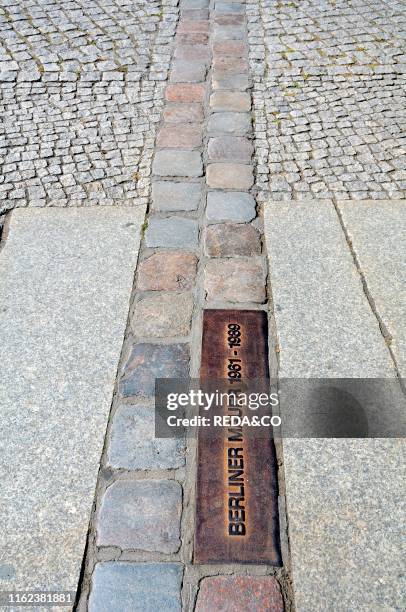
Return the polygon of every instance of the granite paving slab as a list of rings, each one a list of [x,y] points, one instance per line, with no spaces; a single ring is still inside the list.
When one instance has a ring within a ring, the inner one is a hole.
[[[406,250],[405,246],[406,226],[406,200],[364,200],[362,201],[339,201],[338,206],[343,222],[373,301],[378,314],[386,327],[391,348],[394,353],[402,377],[406,377]]]
[[[402,609],[406,603],[402,574],[403,560],[401,529],[405,488],[404,458],[405,446],[403,440],[385,439],[283,439],[283,455],[295,605],[300,612],[334,610],[342,612]],[[353,378],[394,377],[395,369],[375,316],[370,307],[333,203],[327,200],[282,202],[268,201],[265,206],[265,231],[279,347],[280,376],[318,378],[348,377]]]
[[[279,376],[314,377],[366,377],[395,376],[395,371],[376,319],[364,294],[361,281],[332,202],[328,200],[267,202],[265,206],[266,242],[271,268],[271,278],[280,349],[282,353]]]
[[[284,456],[295,603],[299,612],[322,612],[327,611],[348,612],[395,611],[406,609],[406,587],[404,573],[405,552],[402,527],[405,513],[406,447],[404,440],[396,439],[343,440],[335,439],[304,440],[290,439],[284,442]]]
[[[0,439],[0,461],[2,476],[0,502],[0,571],[0,589],[59,589],[76,591],[85,547],[90,515],[116,375],[127,319],[141,227],[146,209],[142,207],[118,207],[15,210],[11,216],[9,231],[0,254],[0,359],[2,366],[0,385],[1,434]]]

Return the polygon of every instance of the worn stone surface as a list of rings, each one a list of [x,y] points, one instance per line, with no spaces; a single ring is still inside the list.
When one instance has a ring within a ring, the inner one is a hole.
[[[153,552],[172,553],[176,552],[180,546],[180,522],[182,498],[182,490],[180,484],[173,480],[118,480],[108,487],[103,497],[99,515],[97,530],[97,545],[102,546],[119,546],[122,550],[135,549]]]
[[[213,44],[213,50],[215,54],[217,54],[228,57],[240,57],[244,55],[247,49],[246,43],[242,41],[230,40],[225,40],[223,41],[215,41]],[[226,22],[224,25],[228,24],[233,25],[233,23],[230,23],[230,19],[234,20],[235,18],[226,17]],[[217,17],[216,21],[219,22],[220,17]]]
[[[209,0],[182,0],[182,8],[183,10],[192,9],[197,9],[199,10],[207,8],[209,5]]]
[[[403,494],[405,477],[406,447],[404,440],[397,439],[341,440],[334,439],[304,440],[290,438],[284,441],[284,464],[289,512],[289,525],[295,600],[298,610],[394,610],[404,608],[406,603],[404,580],[398,571],[392,569],[403,567],[404,557],[401,546],[403,515]]]
[[[246,256],[258,255],[261,251],[261,245],[259,232],[251,225],[243,224],[219,224],[210,226],[205,229],[204,242],[206,255],[213,257],[223,257]]]
[[[377,321],[368,303],[335,209],[331,201],[325,200],[308,200],[310,201],[270,202],[265,205],[265,235],[270,264],[270,271],[280,347],[284,357],[280,365],[281,376],[312,377],[366,377],[365,371],[371,377],[391,376],[395,373]]]
[[[215,2],[215,9],[216,13],[223,14],[242,14],[245,12],[245,8],[243,4],[231,2]]]
[[[171,82],[190,83],[196,83],[204,81],[207,70],[207,63],[197,60],[193,61],[181,60],[176,60],[172,67],[170,78]]]
[[[405,284],[406,254],[404,239],[406,235],[406,200],[366,201],[339,201],[338,206],[347,232],[377,311],[387,329],[391,339],[390,344],[402,376],[406,378],[406,288]]]
[[[228,112],[219,112],[211,115],[208,121],[208,132],[211,134],[219,134],[223,133],[235,135],[244,135],[250,132],[252,128],[251,118],[249,114]]]
[[[209,25],[210,25],[208,20],[196,20],[194,21],[190,20],[182,19],[178,26],[177,30],[177,34],[194,33],[194,32],[207,33],[209,32]]]
[[[181,602],[180,593],[182,580],[183,568],[181,564],[170,563],[141,563],[119,562],[103,562],[96,565],[92,580],[91,593],[89,603],[89,612],[127,612],[131,610],[135,612],[155,612],[160,609],[170,612],[181,612]]]
[[[197,221],[192,219],[179,217],[171,217],[162,219],[153,217],[149,221],[148,227],[146,233],[146,243],[148,247],[196,248],[198,243],[198,228]]]
[[[0,456],[3,468],[0,503],[0,536],[3,567],[9,566],[10,577],[1,579],[2,589],[57,589],[76,591],[80,573],[102,449],[125,330],[140,234],[146,208],[97,207],[92,209],[30,209],[12,211],[7,239],[0,253],[0,350],[2,369],[0,384],[1,426]]]
[[[208,35],[205,33],[187,33],[183,34],[178,34],[176,38],[177,43],[184,45],[203,44],[207,44],[208,40]]]
[[[167,338],[179,336],[184,336],[189,335],[193,305],[193,299],[190,293],[185,293],[178,294],[170,293],[166,294],[161,292],[158,294],[144,297],[135,304],[133,315],[131,321],[131,325],[134,335],[155,338]]]
[[[244,74],[248,72],[248,68],[247,59],[240,57],[223,57],[220,55],[215,54],[214,59],[212,65],[214,70],[222,71],[222,72],[234,74]]]
[[[119,406],[114,416],[107,453],[107,463],[111,468],[120,469],[136,470],[180,468],[185,462],[185,452],[184,441],[172,438],[155,438],[155,418],[154,409],[149,406],[129,405],[124,405]]]
[[[166,87],[165,94],[166,99],[170,102],[183,102],[189,103],[198,102],[202,102],[204,97],[206,88],[205,84],[199,83],[201,84],[188,84],[190,83],[182,84],[171,84]]]
[[[208,46],[205,44],[188,44],[184,44],[182,45],[177,45],[175,49],[175,58],[186,60],[202,60],[209,61],[209,55]]]
[[[182,19],[189,21],[196,21],[207,20],[209,17],[209,11],[206,9],[184,9],[181,5],[181,15]]]
[[[249,610],[253,612],[283,612],[284,608],[283,600],[277,580],[271,576],[217,576],[205,578],[201,582],[195,610],[199,612],[213,612],[213,610],[221,610],[225,612],[232,612],[238,609],[243,610]]]
[[[172,104],[165,107],[163,115],[164,121],[167,123],[199,123],[204,119],[202,107],[199,103],[191,104],[181,103],[183,104]]]
[[[201,197],[202,189],[201,183],[186,183],[170,181],[154,181],[152,185],[152,200],[154,210],[161,211],[167,211],[196,210],[199,205]]]
[[[148,291],[183,291],[191,289],[194,285],[197,265],[197,257],[193,254],[182,251],[159,251],[139,264],[137,286],[139,290]]]
[[[209,159],[212,161],[221,161],[234,162],[249,163],[253,153],[253,147],[251,143],[247,138],[231,136],[219,136],[210,138],[207,147]]]
[[[55,0],[33,4],[26,0],[17,4],[6,2],[0,24],[1,53],[0,58],[0,94],[3,118],[0,163],[2,182],[0,189],[0,212],[19,207],[114,205],[128,206],[147,203],[150,186],[150,162],[163,104],[164,85],[168,72],[176,25],[177,9],[170,1],[147,3],[143,0],[92,3],[79,1],[68,4]]]
[[[133,344],[133,346],[128,359],[123,369],[122,377],[120,381],[119,388],[120,393],[125,397],[136,396],[152,396],[154,393],[156,378],[187,378],[189,373],[189,346],[186,344],[180,344],[158,345],[145,343]]]
[[[210,106],[213,111],[246,112],[251,109],[251,100],[248,93],[238,92],[216,91],[210,95]]]
[[[209,191],[207,195],[206,217],[209,223],[216,223],[224,221],[245,222],[252,220],[256,216],[255,203],[254,199],[250,194],[242,192]]]
[[[246,31],[243,26],[235,25],[218,25],[216,23],[213,32],[213,38],[215,41],[220,40],[243,40],[246,35]]]
[[[212,86],[213,90],[239,90],[243,91],[247,90],[250,86],[250,80],[247,74],[230,74],[226,72],[216,70],[212,72]]]
[[[392,570],[402,564],[402,552],[399,547],[401,512],[399,493],[403,488],[405,444],[402,440],[384,440],[284,439],[284,466],[296,607],[303,610],[326,609],[359,610],[392,609],[404,606],[404,591],[398,574]],[[395,374],[391,358],[375,317],[368,303],[334,206],[330,201],[309,200],[305,202],[270,202],[265,207],[265,228],[279,347],[280,375],[290,377],[308,377],[393,378]]]
[[[265,274],[261,261],[257,259],[253,258],[248,260],[238,259],[214,259],[206,262],[204,274],[204,286],[208,300],[219,301],[223,300],[234,303],[245,302],[255,302],[260,303],[264,302],[266,297],[265,290]]]
[[[221,189],[249,189],[253,184],[254,180],[252,167],[250,165],[246,165],[233,163],[212,163],[207,166],[206,176],[206,180],[209,187]]]
[[[156,142],[157,146],[161,148],[174,148],[186,150],[192,150],[200,147],[202,143],[202,125],[190,124],[180,127],[177,125],[164,125],[159,131]]]
[[[258,182],[267,197],[277,200],[337,197],[341,199],[399,199],[405,197],[405,184],[401,118],[403,114],[404,51],[402,41],[405,24],[404,6],[400,3],[359,0],[356,6],[338,2],[333,9],[329,2],[284,3],[280,10],[274,11],[270,0],[261,0],[257,3],[250,1],[250,65],[254,79],[255,121],[258,143],[258,161],[261,166]]]
[[[243,13],[237,14],[232,14],[220,13],[219,11],[215,11],[212,15],[213,23],[221,25],[242,25],[245,23],[246,17]]]
[[[203,171],[202,164],[201,154],[196,151],[157,151],[154,158],[153,167],[153,174],[160,176],[182,176],[197,177],[201,176]]]

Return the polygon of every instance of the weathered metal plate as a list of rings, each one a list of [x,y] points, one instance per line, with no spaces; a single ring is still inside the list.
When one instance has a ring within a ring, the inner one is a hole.
[[[281,565],[279,541],[276,464],[275,448],[271,437],[257,437],[223,427],[218,435],[213,436],[213,430],[201,427],[198,434],[197,502],[194,559],[196,563],[225,563],[232,562]],[[265,383],[269,377],[267,331],[267,318],[265,312],[240,310],[205,310],[203,322],[201,381],[202,388],[210,386],[210,381],[222,379],[227,380],[230,360],[239,360],[242,379],[262,379]]]

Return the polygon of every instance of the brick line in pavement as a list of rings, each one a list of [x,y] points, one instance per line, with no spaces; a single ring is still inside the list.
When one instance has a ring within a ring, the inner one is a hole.
[[[197,377],[199,373],[202,309],[208,307],[266,309],[267,266],[262,243],[262,225],[255,198],[250,87],[245,1],[180,0],[181,13],[161,124],[156,140],[151,203],[142,244],[122,362],[102,462],[89,538],[79,609],[97,610],[158,609],[211,610],[244,602],[244,610],[290,610],[289,581],[285,568],[237,565],[199,566],[192,565],[196,450],[195,440],[154,439],[153,385],[156,377]]]

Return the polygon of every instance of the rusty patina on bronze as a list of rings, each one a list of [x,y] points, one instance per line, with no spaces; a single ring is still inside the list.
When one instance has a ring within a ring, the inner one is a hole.
[[[278,516],[276,462],[275,448],[271,436],[258,438],[233,433],[229,428],[220,428],[220,433],[213,436],[213,432],[201,426],[198,436],[197,501],[194,558],[195,563],[224,563],[233,562],[281,565]],[[241,379],[263,379],[265,387],[269,378],[267,316],[263,311],[231,310],[205,310],[203,321],[202,360],[200,379],[202,388],[210,388],[210,381],[228,378],[228,364],[234,360],[241,364]],[[229,333],[240,334],[237,339]],[[234,479],[230,483],[230,472]]]

